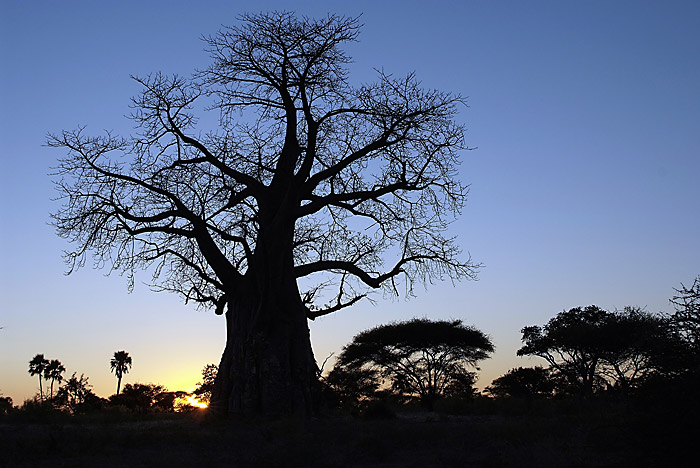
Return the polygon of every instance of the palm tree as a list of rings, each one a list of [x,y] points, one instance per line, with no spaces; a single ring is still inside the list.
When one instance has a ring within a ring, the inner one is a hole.
[[[114,355],[110,362],[111,367],[111,371],[114,372],[118,380],[117,389],[117,395],[119,395],[120,385],[123,373],[128,373],[130,368],[132,365],[132,359],[126,351],[116,351]]]
[[[37,375],[39,376],[40,392],[40,396],[43,401],[42,376],[46,368],[49,363],[49,361],[45,359],[43,354],[37,354],[29,363],[29,369],[28,371],[31,376]]]
[[[66,369],[59,360],[54,359],[54,360],[49,361],[44,371],[44,378],[47,380],[51,380],[51,387],[50,393],[52,399],[53,397],[53,385],[56,380],[60,384],[63,380],[62,374],[64,373]]]

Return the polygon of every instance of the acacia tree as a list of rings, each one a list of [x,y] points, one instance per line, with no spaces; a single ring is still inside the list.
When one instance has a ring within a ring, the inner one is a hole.
[[[560,373],[584,395],[591,395],[595,387],[601,382],[599,371],[603,351],[602,344],[604,342],[599,333],[600,328],[605,324],[608,312],[598,307],[593,305],[583,308],[579,307],[561,312],[547,322],[544,327],[536,326],[527,326],[522,329],[522,340],[524,344],[517,352],[517,356],[532,355],[539,356],[547,361],[553,369]]]
[[[394,390],[408,396],[419,396],[424,405],[430,408],[435,400],[449,392],[451,388],[460,388],[465,380],[471,385],[474,380],[469,368],[475,368],[478,361],[485,359],[494,349],[492,342],[484,333],[474,328],[463,325],[460,320],[448,321],[432,321],[425,319],[414,319],[409,321],[393,323],[376,327],[360,333],[345,347],[339,356],[336,365],[340,370],[351,374],[360,371],[373,371],[390,382]]]
[[[590,395],[599,387],[608,384],[618,387],[624,392],[637,385],[657,369],[657,356],[668,346],[668,326],[666,320],[635,307],[628,307],[621,311],[610,312],[593,305],[585,307],[577,307],[559,313],[543,326],[529,326],[522,329],[523,346],[516,352],[518,356],[531,355],[538,356],[546,360],[554,370],[566,379],[570,385],[583,395]]]
[[[456,180],[459,149],[464,149],[463,127],[453,120],[462,97],[421,87],[413,74],[400,79],[379,71],[376,83],[353,87],[346,72],[350,59],[341,46],[357,39],[359,20],[331,15],[317,20],[282,12],[240,16],[240,23],[204,39],[213,64],[189,79],[158,74],[136,79],[144,89],[133,101],[133,115],[139,131],[133,137],[88,136],[82,128],[49,137],[48,145],[69,150],[57,169],[57,185],[66,204],[52,217],[59,234],[77,244],[67,255],[70,271],[83,265],[89,252],[101,263],[128,275],[131,285],[135,269],[151,268],[155,290],[172,291],[226,316],[227,338],[212,396],[212,409],[227,412],[312,412],[318,372],[310,344],[307,321],[353,305],[375,290],[411,293],[414,283],[446,278],[473,278],[477,266],[462,258],[454,241],[443,233],[462,207],[468,190]],[[218,130],[201,130],[194,114],[203,107],[219,112]]]
[[[599,373],[624,393],[642,384],[646,379],[659,370],[660,360],[674,342],[670,332],[669,321],[664,317],[646,312],[638,307],[626,307],[621,311],[616,311],[609,313],[604,327],[598,331],[602,342],[602,365]]]

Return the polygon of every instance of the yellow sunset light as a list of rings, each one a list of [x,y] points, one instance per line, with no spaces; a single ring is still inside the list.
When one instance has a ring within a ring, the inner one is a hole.
[[[207,404],[198,400],[192,395],[188,395],[188,396],[181,398],[178,399],[180,404],[185,405],[187,405],[198,408],[207,408]]]

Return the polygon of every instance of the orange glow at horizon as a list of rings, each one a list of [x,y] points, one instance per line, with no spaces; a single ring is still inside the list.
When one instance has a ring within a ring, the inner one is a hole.
[[[192,395],[188,395],[187,397],[182,399],[183,403],[194,407],[201,408],[203,409],[208,407],[209,406],[205,403],[198,400]]]

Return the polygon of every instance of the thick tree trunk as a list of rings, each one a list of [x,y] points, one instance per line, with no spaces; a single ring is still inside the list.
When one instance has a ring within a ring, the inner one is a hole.
[[[277,415],[298,414],[308,415],[314,412],[318,389],[317,367],[312,351],[305,307],[301,300],[293,270],[292,247],[293,222],[288,229],[272,228],[260,231],[253,261],[246,274],[242,285],[230,292],[226,314],[227,339],[212,393],[210,408],[216,413]]]
[[[300,302],[297,294],[296,301],[280,291],[279,296],[268,298],[256,298],[254,294],[246,294],[232,300],[226,313],[227,331],[227,343],[220,364],[213,390],[210,408],[217,413],[278,415],[287,414],[311,414],[314,410],[317,380],[317,369],[311,347],[307,319],[295,302]]]

